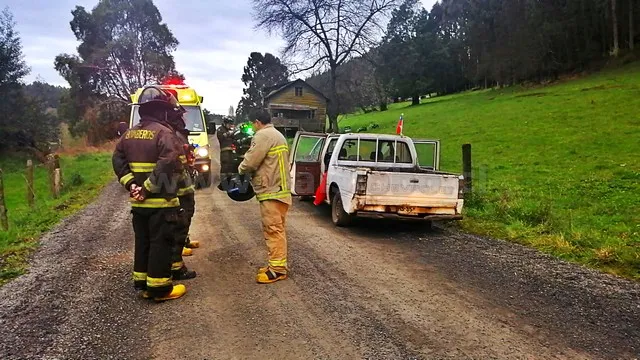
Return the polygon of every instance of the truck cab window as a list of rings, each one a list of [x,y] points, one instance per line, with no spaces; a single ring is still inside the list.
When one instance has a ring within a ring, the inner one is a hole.
[[[394,161],[395,152],[394,145],[395,141],[380,141],[378,145],[378,162],[389,162],[393,163]]]
[[[412,159],[408,144],[404,142],[400,141],[396,142],[391,140],[380,140],[378,146],[378,162],[391,163],[412,163]],[[373,152],[371,156],[374,156]]]
[[[375,161],[375,153],[377,144],[377,140],[360,140],[360,150],[359,148],[360,159],[358,160],[371,161]],[[371,158],[373,154],[373,159],[371,159]]]
[[[357,161],[358,159],[358,139],[349,139],[344,142],[340,150],[339,156],[338,160]]]
[[[340,151],[338,160],[357,161],[371,161],[370,156],[371,152],[375,152],[376,146],[376,140],[367,140],[349,139],[344,142]]]
[[[296,152],[295,161],[305,161],[312,162],[319,161],[320,154],[324,144],[325,138],[311,137],[307,136],[303,136],[299,138],[297,147]]]
[[[196,106],[183,106],[187,112],[183,116],[185,121],[186,127],[189,131],[200,132],[204,132],[203,118],[201,108]]]
[[[197,132],[205,132],[204,121],[201,108],[198,106],[183,106],[187,112],[183,116],[186,125],[186,129],[190,131]],[[138,105],[134,105],[132,113],[133,115],[132,127],[137,125],[140,121],[140,117],[138,111]]]
[[[398,141],[396,147],[396,163],[410,164],[414,162],[413,161],[409,147],[407,143]]]
[[[337,138],[331,139],[327,147],[327,149],[325,153],[324,162],[325,170],[329,165],[329,163],[335,148],[336,142],[337,144],[337,139],[335,139]]]

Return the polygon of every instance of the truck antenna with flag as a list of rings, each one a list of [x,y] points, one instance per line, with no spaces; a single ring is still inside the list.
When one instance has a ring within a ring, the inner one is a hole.
[[[402,113],[400,116],[396,129],[396,133],[399,135],[402,135],[403,129],[403,118],[404,114]]]

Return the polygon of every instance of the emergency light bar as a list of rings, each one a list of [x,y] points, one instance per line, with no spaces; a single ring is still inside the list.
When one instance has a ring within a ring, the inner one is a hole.
[[[162,85],[186,85],[183,80],[177,77],[171,77],[162,82]]]

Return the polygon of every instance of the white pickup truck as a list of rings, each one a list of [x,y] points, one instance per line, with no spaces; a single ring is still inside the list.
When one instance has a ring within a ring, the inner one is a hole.
[[[332,222],[338,226],[347,226],[354,216],[422,220],[429,222],[433,220],[462,220],[463,194],[463,175],[439,171],[440,153],[440,142],[436,140],[413,140],[405,136],[361,133],[333,134],[298,132],[293,140],[290,162],[292,177],[292,193],[297,196],[314,197],[323,175],[326,171],[326,197],[324,201],[332,206]]]

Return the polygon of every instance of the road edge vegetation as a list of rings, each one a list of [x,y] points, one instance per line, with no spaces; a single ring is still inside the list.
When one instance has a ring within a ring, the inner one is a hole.
[[[501,239],[531,247],[555,257],[636,281],[640,280],[640,161],[632,155],[640,153],[640,144],[632,142],[640,135],[640,118],[635,111],[640,102],[637,92],[640,85],[640,62],[546,86],[526,88],[519,86],[468,92],[422,100],[420,105],[405,103],[392,104],[387,111],[352,114],[341,117],[340,128],[348,126],[354,131],[393,133],[400,114],[404,113],[404,134],[416,138],[439,138],[442,142],[442,169],[462,174],[461,144],[472,143],[476,192],[465,203],[464,220],[450,225],[464,232]]]
[[[54,198],[51,190],[49,174],[44,164],[36,164],[34,171],[34,185],[35,199],[34,206],[30,207],[27,200],[27,186],[25,172],[27,157],[19,154],[3,155],[0,159],[0,167],[3,171],[6,206],[8,210],[9,228],[7,232],[0,229],[0,286],[28,271],[29,258],[39,246],[41,236],[52,229],[64,218],[74,214],[95,200],[107,184],[114,179],[111,169],[110,152],[101,151],[92,153],[83,153],[76,155],[61,155],[60,160],[63,182],[63,190],[58,198]]]

